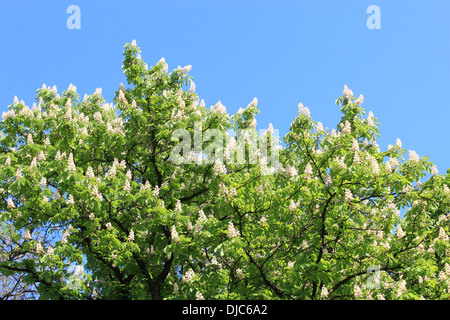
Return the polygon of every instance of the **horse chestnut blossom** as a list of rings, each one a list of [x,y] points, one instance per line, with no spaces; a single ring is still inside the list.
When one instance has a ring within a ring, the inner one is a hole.
[[[31,292],[45,299],[236,299],[450,299],[447,282],[450,275],[449,244],[450,176],[440,174],[432,161],[412,151],[407,151],[400,140],[386,150],[380,148],[378,123],[371,110],[365,118],[362,93],[356,97],[347,85],[335,103],[341,114],[334,128],[324,128],[322,123],[312,118],[310,110],[324,106],[291,106],[293,120],[286,135],[278,140],[275,122],[266,130],[267,148],[251,146],[250,132],[257,128],[258,101],[256,97],[246,106],[236,107],[237,113],[231,116],[220,101],[208,108],[197,92],[190,65],[171,70],[163,57],[152,68],[144,62],[145,55],[134,41],[124,45],[122,70],[127,80],[112,95],[112,101],[105,101],[101,87],[91,94],[80,94],[73,83],[64,91],[58,92],[56,86],[43,85],[36,93],[36,102],[28,105],[16,96],[2,116],[0,143],[0,239],[8,248],[2,251],[0,274],[32,284],[25,296]],[[180,139],[173,138],[182,129],[189,147],[182,150],[190,162],[176,164],[171,156]],[[368,285],[374,265],[379,266],[379,289],[374,290]],[[71,275],[75,266],[78,277],[75,291],[72,282],[60,280]],[[224,133],[230,130],[245,132],[232,138]],[[215,132],[214,143],[203,135],[208,132]],[[238,150],[243,150],[244,161],[236,161]],[[0,298],[13,297],[13,293],[0,293]],[[269,158],[275,149],[278,158]]]

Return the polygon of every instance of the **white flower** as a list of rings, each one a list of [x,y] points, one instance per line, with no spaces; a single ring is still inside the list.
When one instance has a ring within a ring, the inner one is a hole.
[[[324,132],[323,124],[320,122],[318,122],[317,127],[317,132]]]
[[[198,213],[199,213],[198,220],[199,223],[202,223],[206,221],[207,219],[207,218],[203,210],[201,208]]]
[[[352,90],[351,90],[346,86],[348,85],[344,85],[344,89],[342,93],[342,94],[345,98],[349,98],[353,96],[353,94]]]
[[[296,168],[288,164],[285,169],[286,175],[289,177],[293,177],[297,176],[298,172]]]
[[[357,104],[355,105],[359,105],[358,106],[362,104],[364,100],[364,98],[362,94],[360,94],[360,96],[353,102]]]
[[[305,168],[305,172],[304,172],[306,176],[306,179],[309,179],[313,173],[312,167],[310,163],[308,163]]]
[[[198,291],[196,293],[196,299],[199,300],[205,300],[202,294]]]
[[[128,236],[127,240],[131,242],[134,241],[135,238],[134,231],[131,229]]]
[[[73,83],[70,83],[68,88],[67,91],[71,91],[75,93],[76,93],[77,87],[73,85],[71,84]]]
[[[2,120],[6,120],[7,118],[12,117],[15,115],[15,111],[12,109],[10,110],[6,111],[8,112],[3,112],[2,115]]]
[[[24,240],[27,241],[31,239],[32,238],[30,233],[28,229],[25,229],[24,232]]]
[[[119,90],[118,101],[119,102],[124,103],[122,104],[127,104],[128,102],[124,95],[123,91],[121,90]]]
[[[171,229],[171,237],[173,241],[177,241],[179,236],[175,225],[173,225]]]
[[[189,269],[184,275],[183,273],[182,280],[182,281],[186,282],[192,280],[195,276],[195,272],[191,269]]]
[[[386,170],[386,171],[391,172],[392,172],[392,168],[390,162],[391,161],[387,161],[385,166]]]
[[[354,139],[353,138],[352,147],[351,145],[351,149],[353,152],[357,152],[361,149],[359,149],[359,145],[358,140]]]
[[[229,221],[228,226],[228,237],[233,238],[239,237],[240,235],[239,231],[236,229],[232,221]]]
[[[397,145],[400,149],[402,147],[402,143],[400,139],[398,137],[396,140],[396,147]]]
[[[358,164],[362,163],[361,162],[361,159],[359,153],[356,151],[354,154],[353,163]]]
[[[438,170],[436,165],[433,165],[432,170],[431,171],[432,175],[437,175],[438,174]]]
[[[417,163],[420,161],[418,154],[415,151],[411,150],[409,152],[409,160],[410,160]]]
[[[92,196],[97,197],[101,202],[103,198],[102,199],[102,195],[98,190],[98,186],[96,185],[95,184],[93,188],[92,189],[92,193],[91,191]],[[90,185],[88,188],[90,189]]]
[[[175,207],[175,212],[177,212],[181,213],[182,211],[181,205],[181,201],[179,200],[178,199]]]
[[[10,156],[7,156],[6,160],[5,161],[5,166],[10,166],[11,162]]]
[[[362,298],[363,296],[362,290],[361,289],[358,285],[354,285],[354,292],[355,298]]]
[[[306,107],[304,107],[302,103],[299,103],[298,106],[298,114],[303,114],[307,116],[308,117],[310,117],[310,110]]]
[[[116,165],[114,162],[110,169],[107,175],[108,176],[114,178],[116,175]]]
[[[72,108],[69,106],[68,106],[66,111],[64,117],[66,120],[71,121],[72,119]],[[69,103],[70,98],[68,101]]]
[[[41,151],[38,153],[37,160],[41,161],[45,161],[46,159],[46,157],[43,151]]]
[[[379,175],[380,169],[379,170],[379,165],[375,158],[371,156],[371,168],[373,172],[376,176]]]
[[[77,265],[75,268],[74,274],[76,277],[80,277],[83,273],[84,269],[82,265]]]
[[[211,111],[221,114],[226,114],[226,107],[220,102],[222,101],[218,101],[215,106],[211,106]]]
[[[163,67],[162,70],[165,74],[166,73],[168,72],[168,66],[166,62],[165,63],[165,59],[163,56],[158,62],[158,64],[162,64]]]
[[[112,226],[111,222],[107,222],[109,223],[105,223],[107,224],[105,225],[107,230],[109,230],[113,227]]]
[[[93,212],[92,211],[89,215],[89,219],[92,220],[96,219],[95,218],[95,216]]]
[[[405,234],[401,226],[399,225],[397,229],[397,238],[400,239],[404,237],[405,235]]]
[[[39,254],[43,253],[43,249],[42,245],[38,242],[36,244],[36,253]]]
[[[193,93],[194,93],[196,89],[196,86],[194,82],[192,80],[190,86],[189,91]]]
[[[16,179],[24,178],[23,177],[22,172],[20,167],[18,167],[15,174]]]
[[[72,173],[73,173],[77,170],[76,169],[73,159],[73,153],[70,153],[69,156],[67,163],[67,170]]]
[[[445,263],[445,272],[446,276],[450,276],[450,265],[447,263]]]
[[[74,200],[73,195],[70,194],[68,197],[67,204],[69,205],[70,204],[74,204],[75,203]]]
[[[13,198],[8,198],[7,203],[7,208],[11,209],[15,208],[15,205],[12,199]]]
[[[345,189],[345,193],[344,198],[346,203],[351,203],[354,198],[352,193],[349,189]]]
[[[95,177],[94,172],[91,166],[89,166],[86,172],[86,177],[89,178],[93,178]]]
[[[34,143],[33,140],[31,133],[30,132],[27,136],[27,144],[33,144]]]
[[[295,201],[291,200],[289,205],[288,207],[290,211],[294,211],[298,208],[299,204],[294,202]]]
[[[178,294],[178,285],[176,282],[173,287],[173,294],[176,294],[174,295]]]
[[[406,286],[406,282],[405,280],[401,280],[398,287],[397,293],[397,297],[401,296],[401,295],[407,291]]]
[[[96,121],[100,123],[103,123],[102,115],[101,112],[98,111],[94,113],[93,118]]]
[[[123,189],[125,192],[129,192],[131,191],[131,187],[130,182],[128,179],[126,179]]]
[[[226,174],[226,168],[225,166],[220,159],[217,159],[214,164],[214,165],[213,169],[215,174],[218,175]]]
[[[236,274],[239,279],[243,279],[245,276],[244,272],[240,269],[239,268],[236,270]]]
[[[321,295],[322,300],[323,298],[327,298],[329,293],[326,287],[324,286],[322,286]]]
[[[446,241],[450,240],[449,239],[448,235],[447,235],[445,230],[443,229],[445,228],[440,227],[438,238],[439,239]]]
[[[43,177],[40,181],[40,185],[42,188],[46,188],[47,184],[47,181],[46,177]]]
[[[348,120],[344,123],[346,124],[342,124],[341,122],[342,132],[343,133],[351,133],[351,125],[349,121]]]

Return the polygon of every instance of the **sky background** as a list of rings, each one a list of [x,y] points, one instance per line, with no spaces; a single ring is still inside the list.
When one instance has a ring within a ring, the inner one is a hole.
[[[220,100],[231,115],[257,97],[260,110],[257,129],[266,129],[270,122],[284,137],[297,113],[299,101],[310,109],[312,119],[323,123],[325,127],[335,128],[341,117],[339,109],[334,103],[347,84],[356,96],[364,95],[364,108],[373,112],[381,124],[379,144],[383,151],[399,137],[407,150],[414,150],[421,156],[429,156],[442,174],[450,167],[448,129],[450,102],[446,98],[450,88],[450,0],[398,0],[376,1],[354,0],[272,0],[232,0],[146,1],[126,0],[50,1],[0,0],[0,40],[2,44],[0,82],[0,113],[5,112],[15,96],[31,107],[37,89],[44,84],[57,87],[60,93],[73,83],[81,97],[100,87],[107,102],[111,102],[120,82],[127,83],[122,71],[123,46],[135,39],[142,52],[142,57],[149,66],[155,65],[162,56],[169,65],[169,71],[179,66],[192,65],[191,73],[196,84],[196,91],[208,107]],[[70,4],[80,7],[81,29],[68,30],[66,22],[70,15],[66,12]],[[366,11],[370,4],[380,7],[381,29],[369,29],[365,23],[370,16]]]

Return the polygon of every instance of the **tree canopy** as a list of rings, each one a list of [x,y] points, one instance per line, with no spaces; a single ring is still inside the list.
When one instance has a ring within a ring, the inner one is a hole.
[[[402,147],[400,139],[383,152],[377,144],[379,134],[377,117],[362,108],[363,96],[356,98],[347,86],[335,102],[343,114],[340,121],[332,131],[312,119],[308,108],[301,104],[281,147],[272,127],[258,135],[255,116],[259,111],[256,98],[232,116],[220,102],[208,109],[196,93],[189,66],[179,67],[171,72],[163,58],[151,68],[142,60],[139,48],[134,41],[124,47],[123,71],[128,81],[128,88],[121,84],[112,103],[105,102],[100,88],[81,99],[74,85],[59,94],[55,87],[43,85],[37,92],[36,102],[31,108],[16,98],[2,118],[0,148],[0,272],[5,278],[19,282],[22,296],[3,290],[3,298],[35,296],[44,299],[445,299],[450,297],[448,279],[450,275],[448,206],[450,198],[448,175],[440,175],[430,160]],[[251,144],[253,136],[258,136],[258,144]]]

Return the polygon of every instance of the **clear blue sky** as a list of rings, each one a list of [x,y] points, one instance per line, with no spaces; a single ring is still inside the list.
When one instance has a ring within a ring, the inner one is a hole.
[[[373,111],[381,124],[379,145],[383,151],[399,137],[404,148],[414,150],[421,156],[429,155],[443,174],[450,167],[448,127],[450,101],[446,99],[450,88],[450,0],[405,0],[369,1],[361,0],[231,1],[200,0],[180,1],[139,1],[129,0],[49,1],[1,0],[0,5],[0,40],[2,44],[0,82],[0,113],[6,110],[15,95],[29,106],[34,102],[35,92],[44,84],[57,86],[59,93],[73,83],[80,95],[91,94],[100,86],[103,90],[103,96],[110,102],[120,82],[126,82],[121,68],[123,45],[135,39],[142,50],[142,58],[151,66],[164,56],[170,69],[191,64],[198,95],[210,106],[221,100],[231,114],[246,106],[256,96],[259,102],[258,128],[267,128],[269,121],[284,136],[297,112],[297,104],[301,102],[310,109],[312,118],[334,129],[340,118],[340,112],[334,103],[346,83],[357,96],[361,93],[365,96],[364,108]],[[68,5],[79,5],[81,12],[81,29],[69,30],[66,25]],[[365,10],[372,4],[380,6],[381,29],[368,30],[366,22],[370,15]]]

